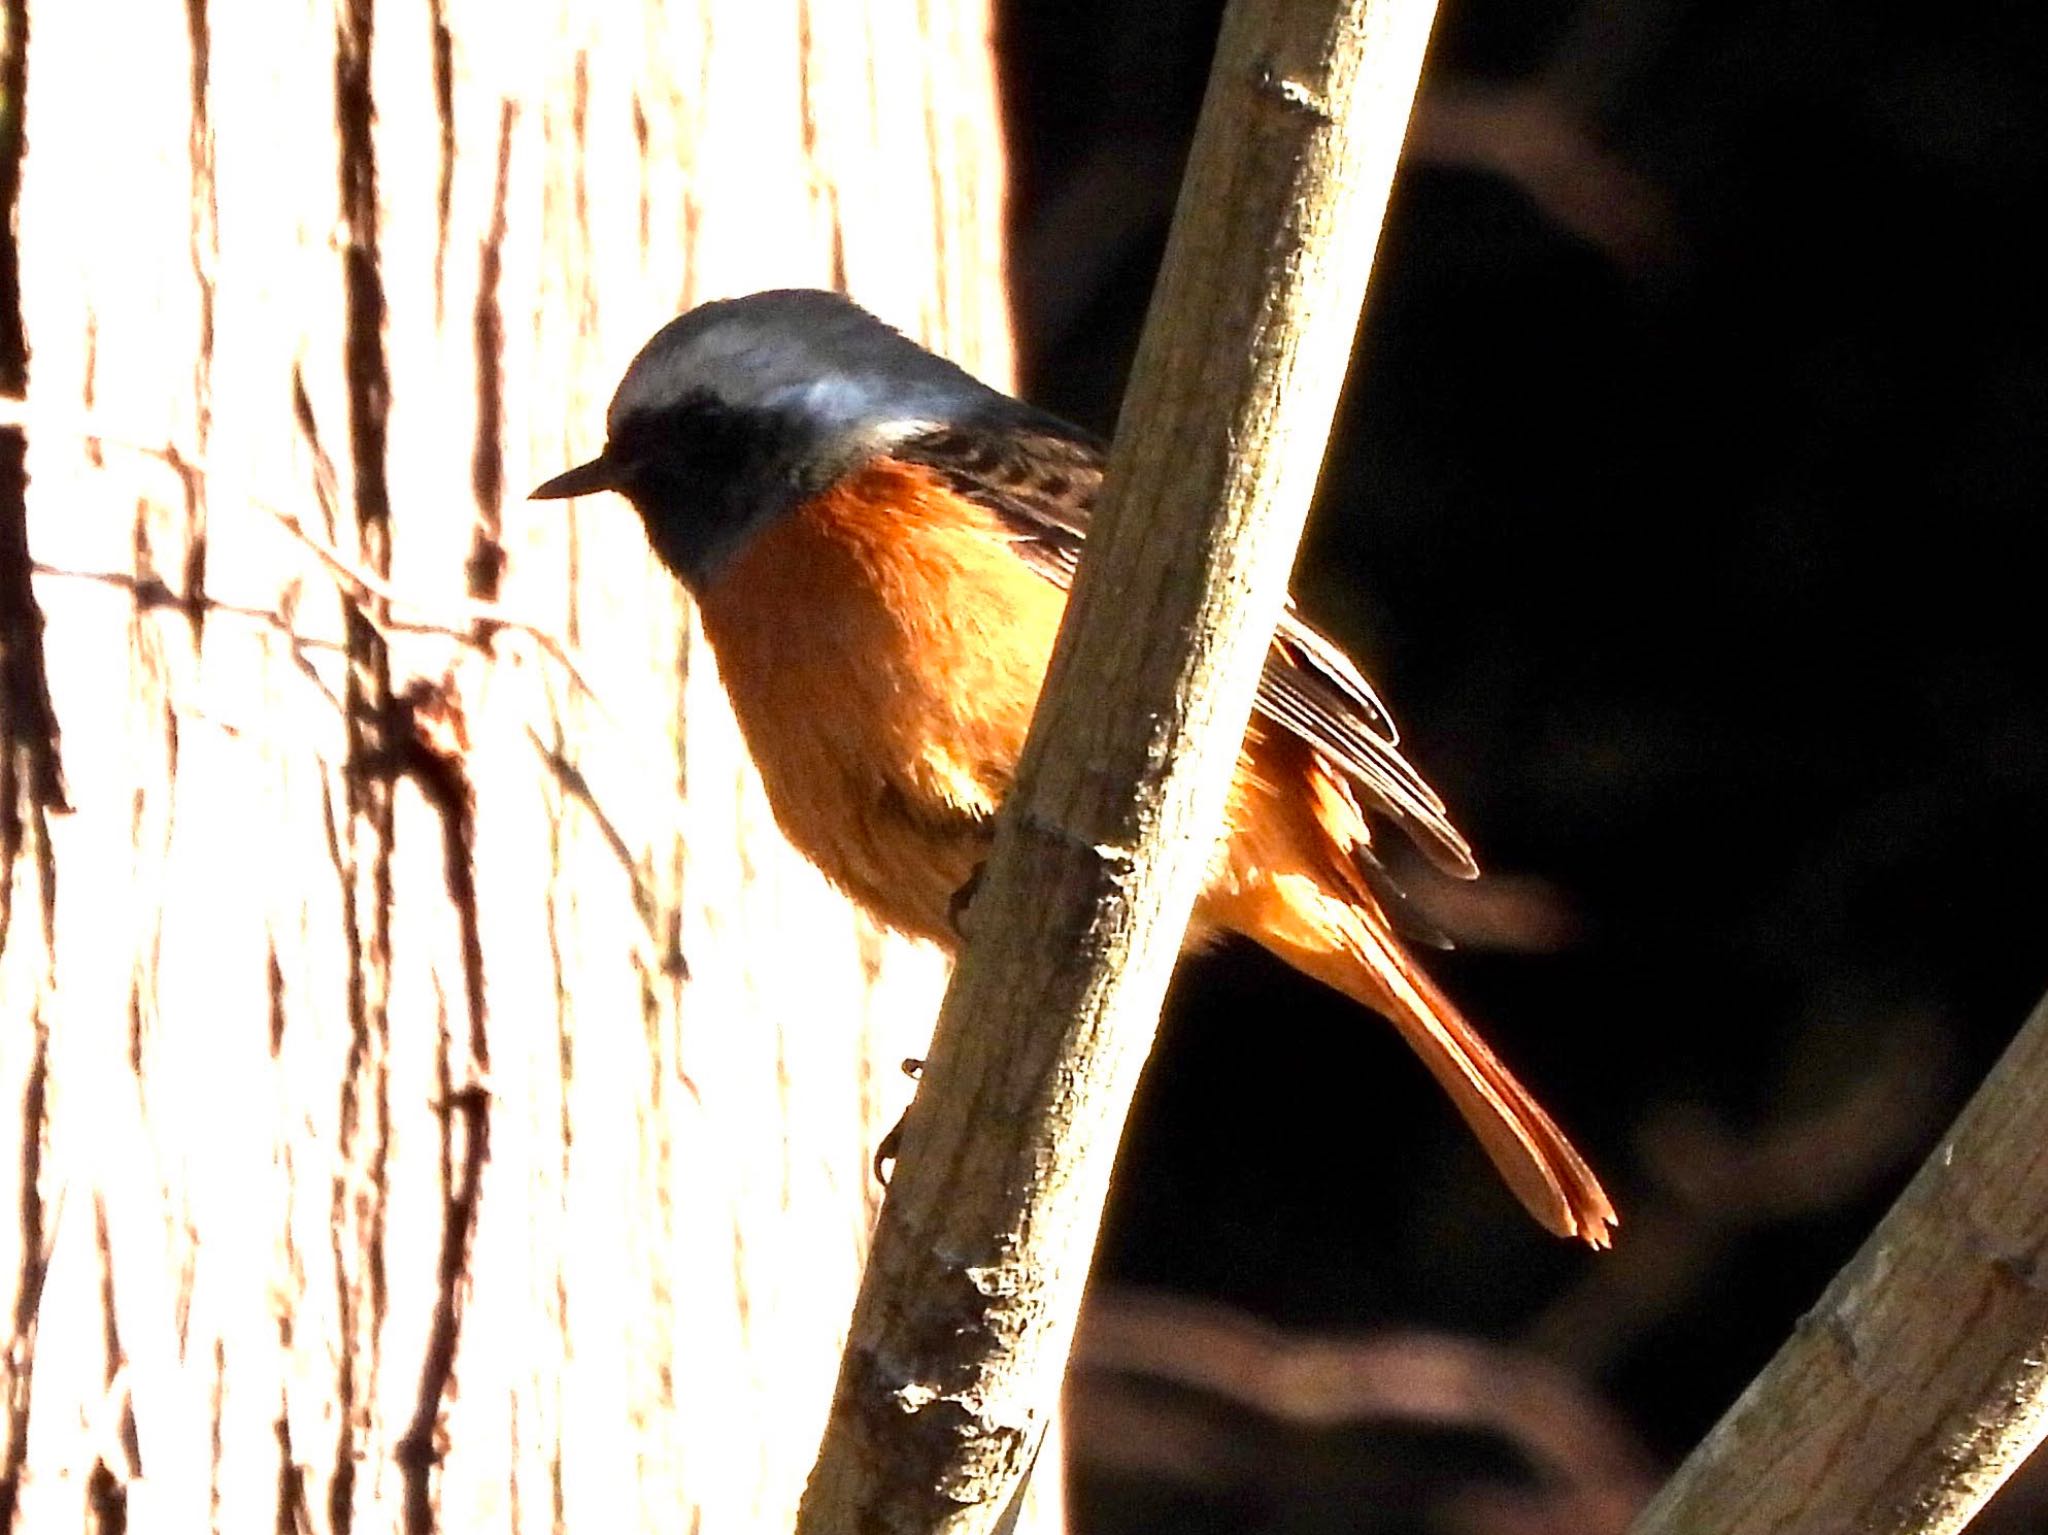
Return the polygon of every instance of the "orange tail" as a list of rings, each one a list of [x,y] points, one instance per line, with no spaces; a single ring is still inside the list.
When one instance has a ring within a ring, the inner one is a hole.
[[[1238,776],[1226,857],[1197,911],[1198,931],[1232,930],[1252,939],[1293,966],[1390,1019],[1466,1120],[1512,1191],[1537,1220],[1554,1233],[1606,1248],[1617,1216],[1598,1180],[1558,1127],[1432,981],[1404,952],[1357,857],[1371,849],[1371,834],[1352,790],[1299,740],[1263,735],[1256,727],[1248,734],[1246,767]]]
[[[1247,934],[1287,962],[1389,1018],[1454,1103],[1513,1192],[1540,1223],[1559,1236],[1578,1237],[1597,1249],[1607,1247],[1617,1216],[1595,1175],[1551,1118],[1426,975],[1408,959],[1390,933],[1356,907],[1339,908],[1323,891],[1299,891],[1321,907],[1319,928],[1335,917],[1341,931],[1329,945],[1302,941],[1308,933],[1253,930]]]

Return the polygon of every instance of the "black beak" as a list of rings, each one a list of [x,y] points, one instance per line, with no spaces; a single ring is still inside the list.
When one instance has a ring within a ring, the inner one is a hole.
[[[612,468],[604,456],[595,459],[566,471],[546,481],[531,492],[528,499],[565,499],[617,488]]]

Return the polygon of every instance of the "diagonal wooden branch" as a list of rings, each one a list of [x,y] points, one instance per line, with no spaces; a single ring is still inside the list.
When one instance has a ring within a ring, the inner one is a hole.
[[[1338,394],[1433,13],[1433,0],[1236,0],[1229,11],[1104,493],[1034,726],[1005,811],[877,1230],[826,1434],[797,1525],[806,1534],[990,1530],[1029,1469],[1059,1387],[1121,1128],[1210,851]]]
[[[1712,1531],[1717,1535],[1835,1535],[1947,1535],[1962,1528],[2048,1433],[2048,998],[2044,1000],[1892,1209],[1763,1371],[1639,1517],[1630,1535]]]

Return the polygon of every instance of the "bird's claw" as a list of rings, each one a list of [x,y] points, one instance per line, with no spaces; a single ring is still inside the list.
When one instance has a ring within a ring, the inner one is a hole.
[[[948,920],[953,932],[963,940],[968,937],[964,924],[970,908],[981,886],[986,867],[985,861],[976,863],[964,883],[952,893],[948,905]]]
[[[872,1163],[874,1175],[877,1181],[886,1187],[889,1182],[889,1175],[884,1166],[895,1161],[899,1153],[908,1112],[907,1107],[895,1124],[883,1137],[877,1146]],[[925,1063],[921,1058],[905,1057],[900,1066],[903,1074],[914,1080],[919,1080]]]

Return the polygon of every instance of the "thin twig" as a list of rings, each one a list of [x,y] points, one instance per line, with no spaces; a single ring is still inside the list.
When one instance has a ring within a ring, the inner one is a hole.
[[[426,619],[403,623],[381,618],[380,627],[408,632],[441,634],[478,646],[475,629],[482,624],[527,635],[553,660],[610,723],[617,722],[578,666],[567,646],[545,627],[514,614],[499,603],[450,594],[430,601],[412,597],[347,557],[325,538],[306,527],[295,512],[245,490],[231,498],[268,515],[313,555],[348,595],[427,613],[454,611],[460,619]],[[180,475],[195,477],[214,487],[233,478],[210,467],[204,459],[172,444],[156,445],[111,431],[101,414],[85,411],[54,412],[16,397],[0,396],[0,426],[53,431],[162,462]]]
[[[1211,1489],[1224,1495],[1326,1500],[1359,1469],[1318,1440],[1379,1425],[1406,1431],[1422,1426],[1499,1438],[1526,1460],[1534,1477],[1498,1498],[1522,1519],[1588,1535],[1621,1531],[1654,1487],[1649,1456],[1625,1424],[1579,1376],[1524,1351],[1453,1335],[1418,1332],[1339,1336],[1290,1331],[1208,1302],[1114,1287],[1092,1293],[1082,1317],[1067,1394],[1071,1451],[1078,1466]],[[1275,1441],[1293,1446],[1294,1454],[1273,1455]]]

